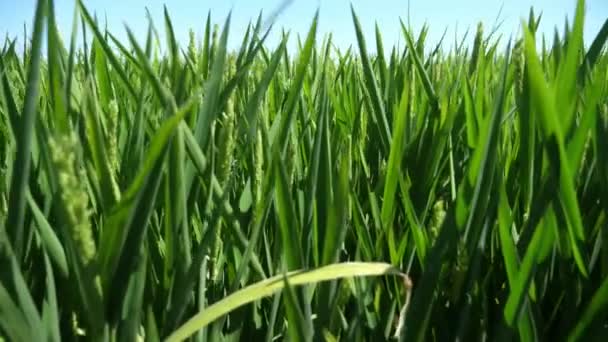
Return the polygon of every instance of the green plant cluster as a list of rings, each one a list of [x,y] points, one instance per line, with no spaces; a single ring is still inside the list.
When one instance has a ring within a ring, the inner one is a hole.
[[[64,42],[58,32],[53,0],[38,0],[31,38],[22,50],[9,38],[0,51],[0,341],[158,341],[283,340],[300,341],[553,340],[581,340],[608,335],[608,101],[608,19],[592,42],[583,42],[584,0],[578,0],[574,19],[548,39],[537,32],[541,20],[532,10],[518,37],[508,38],[478,26],[472,47],[456,40],[452,49],[426,43],[429,26],[416,33],[401,22],[405,49],[384,49],[381,31],[376,27],[374,55],[370,53],[354,8],[352,17],[358,45],[343,51],[334,46],[331,35],[317,37],[318,12],[305,38],[284,33],[278,46],[268,47],[268,26],[260,17],[249,25],[239,49],[227,51],[231,16],[219,27],[208,14],[200,42],[192,32],[187,47],[178,45],[169,13],[165,10],[163,39],[150,20],[146,36],[119,40],[77,0],[71,36]],[[296,51],[289,51],[287,41],[298,41]]]

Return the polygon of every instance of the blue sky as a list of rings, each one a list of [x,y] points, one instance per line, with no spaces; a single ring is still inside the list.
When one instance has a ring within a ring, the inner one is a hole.
[[[233,48],[238,47],[249,21],[255,19],[260,10],[267,16],[281,4],[283,0],[232,0],[228,1],[208,0],[84,0],[89,11],[97,13],[102,22],[107,18],[109,30],[121,39],[125,40],[124,22],[144,41],[147,26],[145,8],[149,9],[157,27],[162,33],[163,23],[163,4],[167,4],[178,39],[185,47],[187,43],[188,31],[191,27],[198,36],[202,36],[207,11],[211,11],[213,22],[221,24],[231,9],[233,13],[229,44]],[[541,31],[551,34],[556,24],[562,30],[565,17],[573,18],[576,0],[409,0],[411,25],[417,30],[426,22],[430,25],[429,42],[437,42],[446,28],[448,29],[448,43],[454,42],[454,34],[462,35],[468,27],[474,33],[476,25],[480,20],[489,32],[502,6],[500,20],[504,21],[500,32],[507,37],[517,33],[522,18],[527,16],[530,6],[534,7],[536,12],[543,12]],[[320,9],[319,34],[332,32],[334,42],[342,48],[357,44],[350,12],[350,3],[354,5],[366,35],[370,51],[374,46],[374,23],[378,23],[382,33],[385,47],[404,44],[400,31],[399,17],[406,21],[408,16],[408,0],[292,0],[291,4],[282,12],[275,25],[275,34],[269,42],[276,44],[281,27],[301,35],[306,34],[316,9]],[[0,34],[22,37],[24,22],[30,31],[36,0],[0,0]],[[586,0],[585,38],[588,45],[608,16],[608,0]],[[62,36],[68,40],[75,0],[55,0],[56,11]]]

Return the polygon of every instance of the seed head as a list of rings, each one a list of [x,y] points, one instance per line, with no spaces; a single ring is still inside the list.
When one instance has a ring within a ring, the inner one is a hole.
[[[117,173],[119,164],[118,159],[117,140],[118,116],[119,112],[118,105],[116,100],[111,100],[109,104],[108,117],[108,127],[107,142],[109,153],[109,159],[110,165],[113,171]]]
[[[263,144],[261,131],[259,128],[256,135],[255,150],[254,160],[255,166],[253,183],[254,205],[260,202],[262,197],[263,177],[264,154],[263,149]]]
[[[85,265],[89,264],[93,259],[96,253],[96,246],[93,237],[92,228],[90,222],[89,198],[83,182],[87,176],[77,160],[80,143],[73,130],[70,133],[61,136],[51,137],[49,144],[51,154],[52,162],[57,172],[61,201],[65,210],[66,221],[79,256]]]
[[[234,107],[232,99],[229,99],[226,106],[226,110],[221,117],[221,123],[222,127],[219,136],[218,144],[219,150],[219,154],[221,161],[219,165],[218,180],[222,183],[226,181],[230,173],[232,164],[234,159],[233,155],[236,141],[234,129],[235,123],[235,118]]]

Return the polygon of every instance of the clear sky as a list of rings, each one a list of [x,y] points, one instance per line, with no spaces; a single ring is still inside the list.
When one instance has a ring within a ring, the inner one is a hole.
[[[233,13],[229,44],[233,48],[238,47],[250,20],[254,20],[261,9],[266,17],[281,4],[283,0],[119,0],[84,0],[90,12],[96,13],[103,24],[106,17],[110,31],[121,39],[125,39],[124,22],[144,41],[147,25],[145,7],[151,11],[156,27],[163,33],[163,4],[167,4],[178,39],[184,47],[187,43],[188,32],[191,27],[198,37],[202,36],[206,15],[210,9],[214,23],[222,23],[231,8]],[[501,8],[500,20],[504,21],[500,32],[507,37],[518,32],[522,18],[527,17],[530,7],[534,7],[536,13],[542,12],[541,31],[552,35],[555,25],[562,31],[566,15],[572,21],[576,0],[410,0],[409,9],[412,26],[417,30],[426,22],[430,25],[429,42],[437,42],[446,28],[448,29],[448,43],[454,42],[454,34],[462,34],[469,27],[474,35],[477,22],[482,21],[487,31],[491,29]],[[354,5],[366,35],[370,51],[374,46],[374,22],[378,23],[382,33],[385,47],[405,44],[400,32],[399,17],[407,23],[408,11],[408,0],[292,0],[280,15],[274,29],[275,35],[269,42],[276,42],[281,27],[302,35],[306,34],[316,9],[320,9],[319,34],[332,32],[334,42],[342,48],[357,44],[350,12],[350,3]],[[36,0],[0,0],[0,34],[22,37],[24,22],[30,31]],[[588,45],[608,16],[608,0],[586,0],[585,40]],[[62,36],[68,40],[75,0],[55,0],[55,7]]]

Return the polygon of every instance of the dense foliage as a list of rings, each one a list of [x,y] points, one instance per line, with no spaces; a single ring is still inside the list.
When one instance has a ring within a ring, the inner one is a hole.
[[[608,20],[592,42],[583,42],[584,0],[578,0],[574,19],[549,40],[536,33],[540,19],[532,10],[520,36],[508,39],[478,27],[472,47],[456,41],[451,49],[425,44],[428,26],[417,33],[401,23],[406,49],[385,50],[381,33],[376,27],[375,54],[370,54],[354,9],[352,15],[359,46],[345,51],[335,48],[331,37],[317,38],[317,15],[295,51],[287,51],[288,33],[275,48],[266,43],[268,28],[261,18],[250,25],[239,49],[227,52],[230,16],[221,29],[207,16],[204,36],[181,48],[175,38],[170,17],[165,10],[166,52],[160,53],[161,39],[151,21],[146,37],[136,37],[128,30],[128,42],[118,40],[78,2],[68,45],[59,37],[52,0],[38,0],[31,40],[22,49],[8,39],[0,52],[0,337],[12,341],[72,340],[121,341],[193,338],[197,341],[290,339],[336,341],[421,340],[517,339],[525,341],[606,336],[608,299],[608,114],[608,57],[603,45],[608,37]]]

